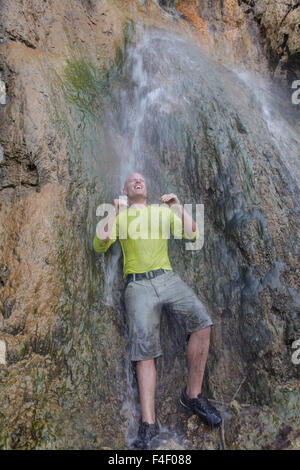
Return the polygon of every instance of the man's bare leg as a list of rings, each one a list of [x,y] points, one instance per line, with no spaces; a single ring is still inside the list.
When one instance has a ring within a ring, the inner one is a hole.
[[[139,390],[141,407],[142,417],[142,421],[151,424],[155,423],[155,398],[156,376],[156,370],[155,366],[154,359],[149,360],[141,361],[137,361],[136,367]]]
[[[188,375],[187,390],[186,388],[187,393],[190,398],[196,398],[199,393],[201,393],[202,387],[203,377],[205,369],[209,347],[210,341],[210,335],[211,327],[209,327],[202,329],[192,333],[188,343],[187,354],[189,374]]]

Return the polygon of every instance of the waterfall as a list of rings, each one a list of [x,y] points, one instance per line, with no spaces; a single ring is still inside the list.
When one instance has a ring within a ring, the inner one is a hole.
[[[145,174],[151,201],[157,203],[162,193],[176,192],[184,203],[205,201],[206,219],[210,231],[203,250],[208,266],[203,265],[202,253],[191,256],[184,253],[182,259],[196,272],[210,272],[213,284],[219,286],[216,290],[200,276],[202,291],[217,323],[222,324],[223,334],[231,336],[226,320],[216,314],[226,307],[235,311],[236,325],[246,322],[242,329],[242,349],[238,346],[230,361],[235,361],[234,355],[240,355],[247,364],[255,349],[264,348],[270,333],[264,319],[258,317],[259,328],[254,341],[253,332],[240,310],[254,314],[260,301],[247,294],[248,285],[258,286],[254,274],[243,281],[242,253],[232,247],[237,233],[249,224],[256,223],[266,244],[272,243],[268,231],[265,209],[259,202],[257,184],[261,171],[270,175],[275,161],[285,181],[289,182],[293,196],[298,197],[296,180],[299,174],[299,135],[283,113],[274,105],[276,98],[263,79],[258,77],[254,79],[250,72],[240,72],[223,66],[213,60],[203,49],[192,44],[186,39],[169,32],[137,24],[135,36],[131,38],[122,72],[123,78],[111,92],[117,108],[106,109],[104,123],[109,147],[119,158],[119,187],[121,188],[128,174],[135,171]],[[139,414],[138,397],[132,374],[132,366],[127,358],[126,371],[128,394],[122,406],[122,413],[128,422],[127,439],[129,444],[134,435]],[[111,288],[118,264],[119,254],[113,254],[106,260],[106,276],[105,285]],[[172,435],[183,444],[183,440],[177,436],[175,427],[170,430],[167,424],[162,428],[164,437],[161,444]],[[176,244],[170,251],[175,257],[175,266],[185,276],[185,266],[176,258],[179,248]],[[217,230],[212,237],[212,227],[221,227],[229,237],[227,241]],[[255,249],[249,240],[243,249],[251,256]],[[239,305],[237,294],[237,285],[243,292],[243,304]],[[170,367],[168,354],[163,367]],[[106,286],[104,296],[111,298]],[[215,242],[214,254],[211,247],[213,237]],[[226,258],[226,267],[219,263]],[[237,339],[240,333],[237,325]],[[162,337],[167,341],[165,332]],[[202,290],[205,284],[208,290]]]
[[[264,118],[268,128],[270,136],[277,148],[282,161],[287,167],[291,175],[293,175],[299,186],[300,183],[299,135],[299,123],[296,117],[290,116],[289,121],[280,111],[279,107],[281,103],[284,109],[289,107],[289,103],[282,103],[281,92],[277,86],[269,80],[264,79],[260,76],[256,75],[250,72],[237,72],[238,77],[243,81],[256,98],[257,102],[261,107],[261,112]]]
[[[121,249],[116,242],[105,255],[93,252],[93,239],[98,219],[96,208],[122,194],[124,181],[130,172],[137,171],[146,177],[150,204],[159,202],[160,195],[174,191],[182,203],[204,205],[204,244],[201,250],[189,251],[181,240],[169,240],[169,255],[173,268],[205,304],[214,323],[204,382],[204,394],[226,408],[226,443],[230,449],[294,448],[299,444],[298,433],[300,415],[299,368],[294,358],[300,335],[299,268],[299,105],[291,103],[291,95],[284,95],[269,77],[273,75],[283,86],[299,86],[298,1],[292,8],[285,2],[166,0],[74,0],[22,2],[0,2],[0,106],[1,240],[0,287],[1,291],[0,340],[0,449],[128,449],[136,433],[140,412],[134,366],[129,360]],[[187,380],[186,350],[187,338],[179,320],[166,311],[162,317],[161,336],[163,355],[157,359],[156,411],[162,430],[157,446],[197,449],[220,448],[220,436],[197,421],[182,414],[177,400]]]

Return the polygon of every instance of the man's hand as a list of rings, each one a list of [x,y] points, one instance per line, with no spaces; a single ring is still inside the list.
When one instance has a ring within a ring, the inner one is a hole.
[[[166,204],[170,207],[174,205],[175,204],[179,205],[180,203],[178,198],[175,194],[171,193],[170,194],[166,194],[161,197],[160,200],[162,202]]]
[[[181,218],[184,228],[185,233],[188,235],[192,237],[195,233],[197,229],[195,221],[192,218],[184,209],[184,208],[180,203],[179,199],[178,198],[174,193],[169,193],[171,194],[166,194],[161,197],[160,201],[166,204],[171,208],[173,212]]]
[[[118,214],[120,210],[126,209],[128,207],[127,198],[119,197],[121,198],[114,199],[113,204],[115,209],[116,215]]]

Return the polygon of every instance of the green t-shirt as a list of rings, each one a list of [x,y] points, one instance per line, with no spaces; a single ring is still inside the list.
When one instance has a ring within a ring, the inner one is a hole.
[[[99,253],[105,253],[114,242],[118,239],[121,245],[123,253],[123,266],[124,280],[129,273],[141,273],[153,270],[161,269],[172,270],[168,255],[168,240],[171,234],[176,238],[182,238],[194,241],[199,238],[199,231],[197,230],[192,238],[188,238],[184,233],[182,220],[172,210],[165,206],[155,205],[150,205],[140,209],[129,208],[118,213],[114,221],[110,239],[108,242],[101,241],[96,234],[94,238],[93,243],[94,250]]]

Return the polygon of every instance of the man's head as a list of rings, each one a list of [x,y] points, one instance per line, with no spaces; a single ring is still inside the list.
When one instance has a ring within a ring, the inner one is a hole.
[[[144,178],[141,174],[137,173],[131,173],[133,174],[129,175],[125,182],[123,192],[128,198],[130,202],[141,202],[146,201],[147,197],[147,190],[146,183]]]

